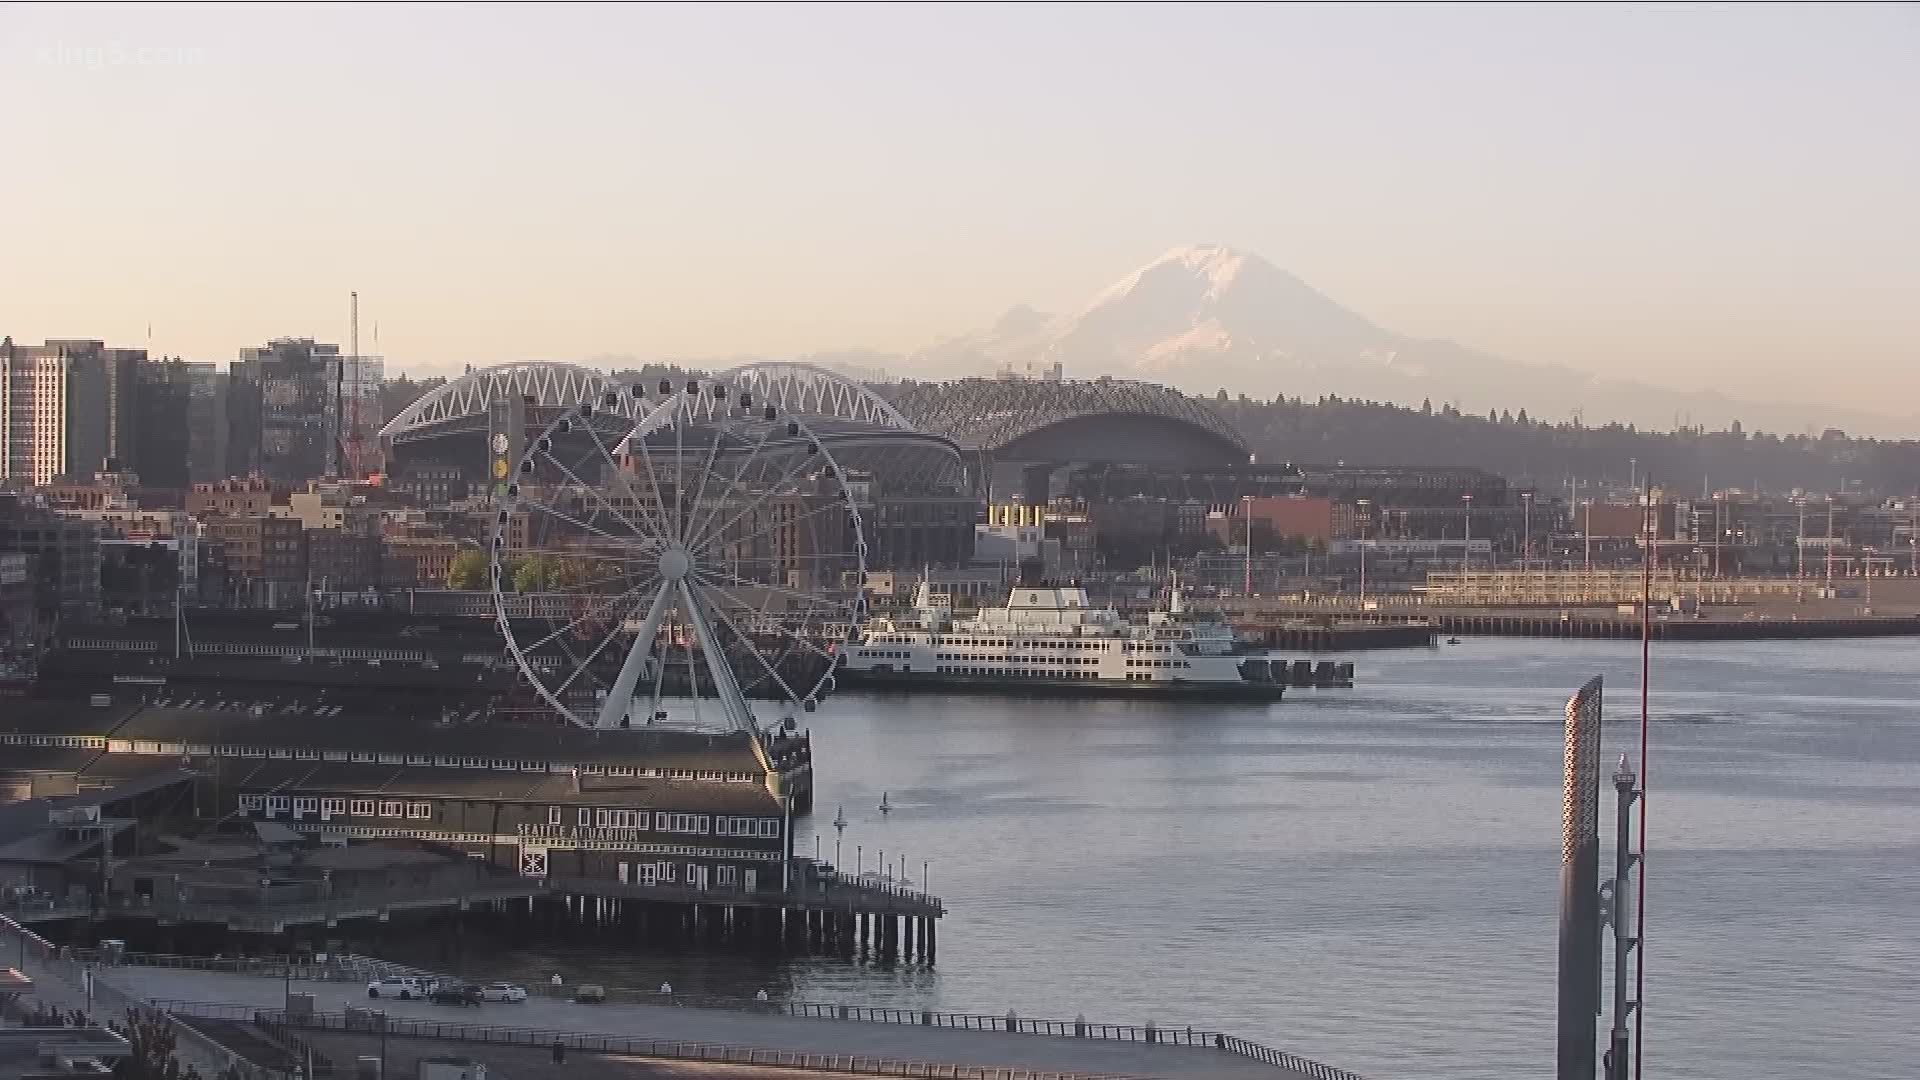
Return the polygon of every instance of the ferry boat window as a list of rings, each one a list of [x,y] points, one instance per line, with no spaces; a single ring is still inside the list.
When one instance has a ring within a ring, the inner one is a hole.
[[[398,801],[381,801],[379,808],[379,817],[403,817],[403,804]]]
[[[432,807],[431,803],[418,802],[409,804],[407,817],[411,819],[430,819],[432,815]]]
[[[375,816],[375,804],[373,799],[355,799],[350,801],[349,812],[352,816],[363,817]]]

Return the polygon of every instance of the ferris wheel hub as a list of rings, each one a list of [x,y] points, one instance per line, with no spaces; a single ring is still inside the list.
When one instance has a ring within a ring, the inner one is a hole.
[[[667,548],[659,557],[658,566],[663,579],[667,581],[678,581],[684,579],[691,570],[692,562],[689,554],[684,547],[676,544]]]

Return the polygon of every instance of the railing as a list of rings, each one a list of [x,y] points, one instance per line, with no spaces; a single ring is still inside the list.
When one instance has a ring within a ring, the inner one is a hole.
[[[463,875],[457,878],[381,888],[328,890],[318,885],[277,886],[267,890],[243,887],[187,888],[185,897],[162,896],[151,899],[118,895],[109,897],[103,909],[116,914],[169,917],[180,921],[226,923],[277,923],[295,919],[310,920],[374,909],[444,906],[523,896],[541,891],[539,883],[516,877]]]
[[[923,905],[944,911],[944,907],[939,897],[898,883],[892,879],[850,875],[836,870],[829,874],[818,874],[813,880],[864,891],[878,893],[914,904]]]
[[[79,948],[69,950],[73,961],[104,966],[135,966],[200,971],[319,982],[346,981],[369,981],[395,974],[416,974],[418,969],[362,957],[351,957],[338,962],[317,963],[277,958],[215,957],[131,952],[115,954],[96,949]]]
[[[1269,1064],[1303,1073],[1317,1080],[1365,1080],[1358,1074],[1229,1036],[1220,1036],[1220,1041],[1217,1045],[1220,1049]]]
[[[89,901],[63,897],[40,897],[36,898],[19,898],[0,900],[0,914],[16,916],[20,918],[61,918],[89,914],[92,909]]]
[[[705,888],[665,883],[645,884],[572,877],[552,877],[545,879],[547,891],[558,893],[574,892],[607,897],[630,897],[673,902],[724,904],[731,902],[772,907],[790,903],[817,907],[854,909],[858,899],[899,901],[892,914],[944,914],[946,908],[939,897],[878,880],[863,881],[838,873],[809,876],[796,859],[794,889],[784,893],[779,887],[779,863],[758,866],[759,871],[772,883],[749,890],[743,885],[711,885]]]
[[[1028,1068],[936,1064],[924,1061],[860,1055],[823,1054],[761,1049],[729,1044],[454,1023],[393,1017],[384,1013],[291,1015],[282,1011],[206,1003],[157,1002],[153,1005],[177,1016],[248,1021],[277,1032],[286,1029],[485,1043],[547,1049],[558,1045],[575,1052],[635,1055],[711,1063],[827,1070],[896,1077],[941,1077],[956,1080],[1102,1080],[1107,1074],[1032,1070]]]

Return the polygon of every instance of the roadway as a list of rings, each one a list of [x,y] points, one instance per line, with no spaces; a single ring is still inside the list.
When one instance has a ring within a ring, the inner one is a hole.
[[[316,1011],[335,1014],[349,1007],[378,1007],[392,1015],[448,1022],[645,1038],[685,1040],[812,1054],[856,1055],[938,1063],[1143,1077],[1165,1076],[1207,1080],[1257,1077],[1266,1080],[1308,1080],[1307,1075],[1210,1048],[767,1015],[742,1011],[617,1003],[586,1005],[538,997],[521,1004],[490,1003],[477,1007],[437,1006],[417,1001],[369,1000],[363,983],[295,981],[291,992],[313,995]],[[128,966],[105,970],[104,979],[134,997],[155,1001],[193,1001],[279,1009],[285,1002],[282,980],[237,974]]]

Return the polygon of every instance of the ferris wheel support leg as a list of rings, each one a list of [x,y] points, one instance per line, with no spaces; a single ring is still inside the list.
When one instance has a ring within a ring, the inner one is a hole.
[[[682,580],[679,584],[685,603],[685,607],[704,655],[706,665],[713,679],[725,710],[736,731],[754,731],[756,722],[730,666],[726,663],[707,613],[686,582]]]
[[[646,661],[654,644],[674,582],[664,580],[652,602],[639,633],[624,660],[614,683],[602,705],[596,726],[602,728],[616,727],[632,710],[635,692]]]

